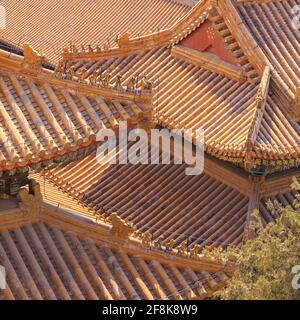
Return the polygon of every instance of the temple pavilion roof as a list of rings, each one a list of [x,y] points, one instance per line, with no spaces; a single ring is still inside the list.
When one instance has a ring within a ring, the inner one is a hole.
[[[142,299],[156,300],[191,299],[203,299],[211,297],[213,293],[224,285],[233,271],[232,265],[225,265],[221,262],[199,254],[195,254],[169,249],[159,245],[153,246],[148,242],[142,241],[131,235],[132,227],[127,222],[116,219],[109,223],[98,222],[72,214],[68,211],[44,204],[40,208],[35,205],[40,198],[36,192],[33,197],[37,198],[34,206],[26,194],[21,197],[20,208],[7,205],[7,210],[1,211],[0,218],[0,261],[7,271],[7,288],[1,291],[1,299],[17,300],[61,299],[65,300],[104,299],[112,300],[129,299],[137,300]]]
[[[120,75],[125,87],[133,75],[140,74],[146,75],[154,84],[154,112],[159,123],[170,128],[204,128],[206,135],[206,152],[223,160],[237,163],[248,170],[259,171],[261,167],[278,170],[299,166],[300,152],[298,102],[300,93],[299,84],[299,36],[292,24],[293,19],[291,11],[294,1],[212,1],[208,0],[198,1],[148,0],[141,5],[133,0],[123,9],[114,11],[109,1],[96,1],[88,5],[83,1],[69,2],[63,5],[54,0],[50,3],[42,4],[38,1],[28,1],[19,22],[0,31],[4,38],[17,44],[29,42],[36,48],[45,52],[48,60],[57,63],[60,58],[58,54],[65,45],[71,49],[64,49],[62,58],[72,70],[80,72],[84,67],[86,78],[94,71],[111,76],[111,86]],[[49,21],[57,26],[52,28],[41,19],[51,13]],[[14,11],[16,4],[8,2],[6,6],[7,12]],[[34,17],[26,17],[32,8],[36,9]],[[88,14],[98,9],[100,14]],[[112,4],[121,7],[117,0]],[[73,19],[80,19],[77,23]],[[17,42],[16,35],[20,37]]]
[[[300,151],[300,59],[299,31],[293,28],[291,8],[300,1],[282,0],[161,0],[129,1],[123,6],[124,1],[56,1],[24,0],[20,11],[20,3],[3,0],[7,13],[7,28],[0,31],[0,165],[0,177],[3,181],[18,172],[23,180],[22,169],[40,184],[29,183],[29,190],[35,187],[36,193],[21,188],[18,199],[0,200],[0,262],[8,271],[8,289],[4,291],[4,299],[201,299],[211,297],[214,292],[225,284],[234,268],[200,254],[204,246],[220,248],[230,245],[240,245],[247,237],[247,229],[253,210],[260,209],[263,224],[274,221],[278,214],[269,208],[269,199],[283,205],[294,205],[295,194],[291,189],[292,177],[299,177]],[[134,126],[144,121],[170,129],[205,128],[205,169],[200,176],[185,176],[186,165],[99,165],[95,158],[96,134],[100,128],[117,128],[121,119]]]
[[[0,154],[0,170],[4,171],[34,165],[63,157],[88,147],[96,142],[96,134],[102,128],[117,128],[120,120],[126,120],[133,125],[139,121],[152,108],[151,93],[135,95],[128,92],[120,92],[115,88],[106,89],[94,86],[77,78],[72,81],[55,77],[52,70],[43,68],[44,57],[40,55],[27,46],[27,50],[24,57],[4,51],[0,51],[0,86],[1,90],[0,97],[0,135],[1,139]]]
[[[265,179],[249,177],[240,169],[209,157],[205,159],[204,173],[198,176],[185,176],[186,165],[130,165],[112,165],[107,164],[99,165],[95,157],[95,152],[67,165],[61,164],[50,170],[45,170],[32,176],[43,186],[42,190],[45,200],[55,206],[64,207],[69,210],[93,219],[100,217],[105,220],[110,218],[112,214],[116,213],[123,219],[130,221],[141,232],[149,232],[152,238],[166,243],[172,239],[177,247],[187,240],[190,245],[198,244],[203,246],[216,247],[238,246],[243,242],[250,215],[255,208],[260,208],[263,225],[274,220],[275,214],[268,208],[267,202],[276,200],[284,205],[293,205],[295,197],[291,187],[293,176],[299,177],[299,172],[291,171],[288,175],[281,173],[271,175]]]
[[[190,10],[195,2],[194,0],[144,0],[141,4],[141,0],[132,0],[126,1],[126,6],[123,0],[115,0],[111,1],[103,0],[90,1],[80,0],[73,0],[62,2],[58,0],[51,0],[44,2],[38,0],[14,1],[4,0],[2,3],[6,10],[6,29],[0,31],[0,37],[8,40],[18,45],[25,43],[30,43],[34,49],[39,50],[48,57],[50,61],[57,61],[60,56],[62,47],[71,42],[77,45],[103,45],[113,46],[115,38],[122,33],[129,32],[134,35],[140,36],[146,33],[156,32],[170,27]]]
[[[63,59],[68,62],[70,68],[87,70],[87,75],[96,72],[110,75],[112,80],[121,76],[125,86],[133,75],[146,75],[154,84],[154,110],[158,123],[167,128],[205,128],[205,151],[218,158],[239,164],[249,170],[256,170],[260,167],[269,167],[271,171],[298,166],[300,158],[300,148],[298,107],[299,65],[298,57],[300,49],[297,34],[291,23],[284,23],[284,30],[274,29],[274,20],[286,21],[290,14],[287,10],[293,5],[288,1],[268,1],[250,2],[220,1],[216,3],[209,1],[200,1],[181,19],[171,28],[137,38],[127,33],[117,39],[118,46],[109,50],[96,51],[98,49],[81,50],[80,47],[64,51]],[[251,14],[261,18],[251,18]]]

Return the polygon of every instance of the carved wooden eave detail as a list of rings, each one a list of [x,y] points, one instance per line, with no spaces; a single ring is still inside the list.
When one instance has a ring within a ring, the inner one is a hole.
[[[300,121],[300,86],[297,86],[295,92],[295,96],[294,100],[292,104],[292,115],[295,121],[298,122]]]
[[[177,45],[172,48],[171,55],[176,58],[181,59],[189,63],[191,63],[197,66],[225,76],[235,81],[241,82],[241,83],[246,81],[246,77],[244,72],[242,68],[238,66],[236,66],[224,61],[214,54],[209,52],[200,52],[194,49],[189,48]]]
[[[250,170],[253,166],[253,160],[254,152],[253,152],[257,137],[261,124],[265,110],[266,100],[267,100],[271,74],[269,66],[266,66],[263,74],[261,80],[255,99],[254,106],[255,110],[250,126],[247,137],[246,144],[246,149],[245,160],[244,165],[247,170]]]

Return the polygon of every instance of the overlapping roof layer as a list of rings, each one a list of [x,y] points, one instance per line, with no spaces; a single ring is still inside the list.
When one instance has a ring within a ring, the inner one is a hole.
[[[300,128],[299,124],[300,92],[299,32],[293,26],[292,10],[300,0],[229,0],[209,1],[170,0],[122,1],[95,0],[45,1],[32,0],[4,1],[7,13],[7,28],[0,31],[1,44],[0,57],[0,177],[15,174],[17,168],[30,169],[30,177],[39,181],[44,199],[41,211],[34,217],[24,211],[23,200],[29,206],[36,206],[33,195],[23,190],[24,199],[0,201],[0,262],[8,271],[8,288],[3,293],[3,299],[207,299],[219,288],[223,286],[233,270],[225,268],[220,262],[182,251],[197,245],[213,247],[240,245],[244,241],[252,211],[259,208],[264,225],[278,218],[278,212],[270,207],[269,199],[278,205],[293,205],[296,193],[290,189],[293,176],[299,177],[300,151]],[[136,127],[141,121],[170,129],[205,129],[205,171],[199,176],[186,176],[187,165],[141,165],[101,164],[95,159],[96,135],[101,128],[117,129],[121,119]],[[134,233],[121,239],[115,233],[112,216],[122,230],[137,228]],[[19,50],[9,48],[10,43],[18,46],[28,43],[45,54],[46,58],[25,45],[23,58]],[[57,65],[53,73],[47,62]],[[170,240],[175,248],[168,251]],[[145,80],[152,89],[145,90]]]
[[[50,209],[44,208],[41,214],[35,217],[25,216],[16,207],[10,215],[2,211],[1,215],[5,217],[0,222],[0,254],[1,264],[7,269],[7,288],[1,291],[1,299],[18,300],[62,300],[106,300],[121,300],[126,299],[139,300],[204,299],[209,297],[219,288],[223,286],[232,272],[231,267],[225,267],[218,262],[213,262],[205,258],[190,258],[172,253],[165,254],[162,250],[153,248],[149,249],[131,240],[123,241],[109,236],[109,226],[103,227],[93,222]]]
[[[211,246],[217,246],[238,245],[242,242],[246,220],[249,198],[235,189],[204,173],[198,176],[185,176],[186,165],[150,165],[99,165],[93,153],[82,160],[73,162],[66,166],[59,166],[50,171],[44,171],[47,185],[51,183],[80,203],[91,210],[86,215],[100,214],[104,219],[116,212],[122,219],[126,219],[131,222],[142,232],[150,232],[154,239],[161,238],[164,244],[173,239],[177,247],[188,238],[190,244],[201,244]],[[66,203],[68,199],[62,198],[54,199],[49,195],[53,202]],[[38,178],[43,186],[43,179]]]
[[[189,1],[157,0],[145,0],[142,2],[138,0],[114,0],[110,1],[104,0],[76,0],[64,1],[52,0],[46,1],[32,0],[20,1],[8,0],[1,3],[6,8],[6,29],[0,31],[0,37],[8,40],[16,44],[30,43],[34,48],[42,51],[51,60],[56,62],[59,58],[61,53],[61,49],[70,42],[79,45],[113,45],[114,39],[121,34],[129,32],[133,35],[142,35],[147,32],[153,32],[167,28],[171,26],[191,9],[192,5],[188,5]]]

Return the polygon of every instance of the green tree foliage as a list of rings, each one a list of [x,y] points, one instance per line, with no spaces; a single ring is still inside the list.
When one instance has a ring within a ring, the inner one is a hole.
[[[236,270],[232,278],[228,283],[226,288],[216,294],[216,296],[222,299],[239,300],[258,300],[295,299],[300,300],[300,290],[293,289],[292,280],[298,284],[298,279],[295,273],[293,275],[292,270],[295,265],[300,265],[300,212],[298,211],[300,206],[300,194],[296,191],[300,189],[300,185],[295,183],[295,178],[293,185],[295,192],[295,202],[293,207],[282,207],[280,203],[268,201],[267,206],[277,218],[275,222],[270,223],[263,227],[260,221],[260,216],[258,210],[253,213],[249,229],[256,234],[254,237],[244,243],[239,249],[235,248],[230,248],[223,253],[222,260],[234,259],[236,263]]]

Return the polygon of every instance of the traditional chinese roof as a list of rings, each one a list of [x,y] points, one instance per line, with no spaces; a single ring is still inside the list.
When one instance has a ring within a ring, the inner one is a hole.
[[[292,11],[297,2],[286,0],[284,1],[239,1],[237,4],[237,9],[251,35],[260,48],[259,58],[265,63],[271,65],[273,69],[273,77],[280,90],[290,98],[294,98],[296,87],[300,86],[300,60],[299,31],[295,25],[296,18]]]
[[[195,1],[191,0],[144,0],[141,4],[141,0],[131,0],[127,1],[125,6],[123,0],[115,0],[111,1],[103,0],[96,1],[76,0],[67,1],[63,3],[57,0],[51,0],[46,2],[42,2],[38,0],[26,0],[21,3],[5,0],[1,3],[6,8],[7,25],[6,29],[0,31],[0,37],[8,39],[18,45],[29,42],[36,49],[41,50],[51,61],[57,61],[60,55],[61,49],[69,42],[79,45],[104,45],[113,46],[115,37],[121,34],[128,32],[135,36],[168,28],[171,26],[191,9]]]
[[[218,289],[224,285],[233,272],[232,266],[224,266],[219,261],[200,255],[179,254],[177,249],[165,252],[165,242],[161,243],[163,249],[148,246],[133,235],[125,239],[116,237],[113,231],[111,220],[100,215],[98,222],[92,219],[92,214],[87,215],[79,211],[80,215],[71,213],[84,203],[79,201],[75,208],[75,201],[70,202],[73,207],[71,211],[65,200],[73,198],[69,190],[62,195],[63,186],[56,180],[57,188],[48,178],[45,182],[40,178],[42,192],[47,203],[64,199],[62,206],[44,204],[39,214],[26,198],[20,204],[21,212],[15,201],[2,202],[0,218],[0,262],[7,270],[8,288],[2,292],[2,299],[183,299],[201,299],[208,298]],[[264,224],[274,220],[278,213],[271,211],[268,205],[269,199],[283,205],[293,205],[295,198],[295,192],[290,192],[291,184],[283,174],[275,174],[263,184],[261,191],[262,198],[259,202],[259,207]],[[217,209],[217,205],[205,192],[204,188],[198,187],[194,192],[202,194],[202,202],[206,202],[206,217],[209,217],[208,202]],[[226,225],[231,224],[234,220],[225,221],[216,215],[212,220],[216,231],[220,221]],[[221,185],[216,180],[209,185],[218,190]],[[126,219],[126,226],[131,217],[122,214]],[[185,184],[188,192],[193,190]],[[229,191],[234,202],[234,193]],[[249,203],[254,195],[249,194]],[[280,189],[273,188],[275,182]],[[193,194],[195,201],[199,201],[197,196]],[[159,180],[162,190],[166,189]],[[233,230],[237,230],[237,225],[233,225]],[[178,197],[178,193],[174,192],[174,197]],[[213,170],[218,171],[216,164]],[[50,200],[46,195],[52,195]],[[179,203],[174,203],[177,209]],[[192,212],[198,219],[197,213]],[[148,214],[151,219],[156,218]],[[88,182],[92,182],[88,176]],[[225,232],[224,225],[221,228]],[[158,192],[157,186],[154,191]],[[223,191],[222,196],[226,196]]]
[[[247,168],[262,165],[278,169],[297,166],[300,158],[299,133],[298,117],[294,107],[299,79],[297,63],[298,49],[297,33],[293,27],[289,1],[237,1],[220,1],[216,3],[206,0],[197,2],[194,6],[172,1],[157,1],[144,4],[145,11],[152,9],[157,11],[159,5],[166,6],[170,9],[170,22],[162,18],[165,24],[161,30],[148,28],[149,33],[137,36],[137,31],[131,32],[131,23],[141,26],[136,17],[129,22],[122,14],[122,22],[118,30],[118,41],[111,41],[111,48],[103,46],[107,32],[106,26],[96,33],[98,37],[95,41],[92,31],[83,38],[87,41],[92,37],[89,50],[85,41],[72,42],[77,46],[76,52],[64,53],[64,58],[78,71],[84,66],[91,71],[101,69],[102,73],[110,74],[113,82],[121,74],[125,85],[133,74],[140,73],[147,75],[157,91],[155,98],[155,109],[157,117],[162,124],[171,128],[201,127],[206,130],[206,151],[219,158],[240,164]],[[274,28],[274,21],[284,21],[289,18],[291,23],[281,23],[283,29],[278,33]],[[138,17],[144,20],[141,6],[136,5],[135,9]],[[105,21],[111,21],[106,17],[110,13],[103,7],[99,16],[103,15]],[[71,39],[60,31],[55,33],[62,39]],[[269,75],[263,77],[266,67],[270,68]],[[53,5],[57,10],[68,9],[68,4],[63,8]],[[45,45],[48,54],[51,45]],[[175,14],[176,10],[182,10],[180,15]],[[47,28],[47,33],[57,29]],[[153,24],[160,24],[156,20],[152,19]],[[207,49],[203,43],[211,44]],[[264,89],[262,97],[260,83]],[[39,30],[40,26],[34,26],[35,30]],[[40,7],[35,3],[31,4],[35,7]],[[5,32],[11,32],[9,26]],[[95,50],[98,44],[100,51]],[[80,48],[85,45],[84,51]]]
[[[63,156],[82,149],[94,143],[97,132],[101,128],[116,128],[120,120],[130,120],[134,125],[143,114],[151,109],[151,96],[136,95],[126,92],[120,92],[116,89],[109,89],[97,88],[87,83],[64,80],[54,76],[52,71],[42,68],[44,58],[26,46],[25,58],[5,51],[0,51],[0,171],[21,167]]]
[[[185,176],[186,165],[130,165],[100,165],[96,160],[94,153],[80,160],[67,165],[61,165],[49,171],[43,171],[45,179],[34,176],[42,185],[46,184],[44,197],[54,203],[59,203],[74,211],[72,201],[81,204],[86,208],[79,213],[91,217],[99,215],[107,219],[112,213],[117,212],[121,218],[130,220],[141,232],[150,232],[155,240],[162,237],[164,244],[173,238],[177,247],[189,237],[190,244],[202,244],[212,246],[238,245],[242,242],[247,215],[250,192],[250,183],[247,178],[230,168],[226,169],[212,160],[206,159],[206,172],[198,176]],[[60,191],[52,189],[54,184]]]
[[[213,292],[224,285],[233,270],[203,256],[180,252],[186,241],[192,246],[201,244],[216,247],[241,244],[248,236],[248,228],[253,210],[259,209],[264,225],[278,216],[270,207],[269,199],[283,205],[293,205],[295,194],[291,189],[292,176],[299,176],[299,170],[290,168],[300,164],[300,136],[299,35],[292,25],[291,9],[297,3],[289,0],[203,0],[196,3],[188,0],[147,0],[143,2],[132,0],[120,11],[122,0],[89,2],[74,0],[62,4],[55,0],[48,1],[24,0],[22,15],[18,16],[17,3],[2,1],[7,10],[8,27],[0,32],[0,171],[31,166],[42,171],[33,175],[40,183],[45,203],[40,214],[30,215],[24,202],[32,196],[22,190],[18,209],[16,200],[1,201],[0,222],[0,262],[8,271],[8,289],[4,291],[4,299],[193,299],[210,297]],[[127,120],[132,126],[148,117],[152,110],[157,124],[170,129],[205,128],[205,171],[199,176],[185,175],[186,165],[100,165],[95,159],[95,137],[98,130],[104,127],[116,129],[120,120]],[[216,159],[236,163],[259,176],[261,166],[271,168],[267,177],[254,177],[237,167]],[[45,53],[48,59],[26,45],[19,49],[26,41]],[[138,229],[121,240],[119,233]],[[145,79],[152,90],[141,90]],[[62,162],[65,158],[69,161],[51,168],[52,163]],[[168,250],[169,242],[174,241],[174,249]],[[94,76],[101,76],[102,82],[96,83]],[[274,173],[278,168],[291,170]],[[57,64],[55,72],[49,63]],[[109,80],[105,86],[102,76]],[[133,79],[138,80],[131,89]],[[41,170],[43,163],[49,168]]]
[[[119,43],[119,48],[101,53],[66,53],[64,57],[76,70],[85,67],[91,74],[95,69],[110,75],[113,79],[121,74],[124,86],[134,74],[144,74],[153,82],[156,92],[154,98],[155,103],[154,108],[159,123],[169,128],[205,128],[205,151],[221,159],[239,163],[248,168],[261,165],[276,168],[297,166],[299,162],[300,144],[299,138],[300,128],[291,110],[295,93],[288,96],[281,89],[287,75],[275,72],[279,63],[283,67],[289,63],[288,72],[297,73],[299,68],[291,66],[297,63],[297,59],[292,60],[292,54],[287,54],[290,43],[285,41],[293,41],[293,55],[299,49],[298,42],[293,40],[296,36],[294,30],[290,39],[282,33],[275,39],[280,45],[276,55],[270,53],[270,59],[263,54],[266,44],[256,41],[253,37],[261,34],[260,30],[263,26],[252,21],[256,20],[249,18],[250,27],[241,20],[240,12],[245,13],[248,5],[240,2],[238,8],[233,1],[227,2],[221,1],[215,6],[208,1],[201,1],[181,20],[172,28],[164,32],[157,33],[142,39],[128,39]],[[214,40],[212,46],[223,46],[222,53],[216,49],[200,50],[196,40],[202,38],[205,30]],[[282,8],[282,1],[272,1],[267,4],[249,5],[266,10],[269,16],[272,9]],[[280,15],[282,19],[286,19],[286,12],[282,9],[276,11],[276,15]],[[298,80],[292,74],[288,76],[294,80],[293,93]],[[267,19],[259,19],[269,26]],[[151,44],[149,48],[143,49],[147,43]],[[237,33],[239,23],[241,32]],[[288,63],[284,58],[289,58]]]
[[[93,154],[66,166],[61,165],[33,177],[44,186],[43,191],[44,197],[50,203],[56,206],[62,206],[69,210],[94,219],[99,216],[104,219],[109,218],[111,214],[116,212],[122,218],[132,222],[141,232],[150,232],[154,239],[160,239],[164,244],[173,239],[177,247],[188,238],[190,244],[200,244],[210,246],[224,247],[228,245],[240,245],[244,239],[249,216],[255,209],[260,209],[262,220],[264,224],[274,220],[275,216],[267,206],[267,202],[276,200],[284,205],[293,205],[295,191],[291,191],[291,184],[294,177],[300,177],[299,169],[288,174],[274,174],[266,178],[250,178],[235,168],[228,166],[206,157],[204,173],[199,176],[185,176],[186,165],[98,165]]]
[[[192,258],[186,256],[178,255],[174,252],[165,253],[159,249],[143,247],[138,240],[130,239],[118,239],[112,235],[113,229],[108,225],[100,225],[90,220],[76,217],[62,210],[55,210],[48,206],[44,206],[39,214],[35,215],[29,212],[22,212],[17,208],[0,214],[0,263],[6,268],[7,280],[7,289],[1,291],[3,299],[33,300],[73,299],[77,300],[92,299],[147,299],[151,300],[180,299],[202,299],[210,297],[217,289],[223,286],[228,278],[232,273],[232,266],[223,266],[220,262],[200,256]]]

